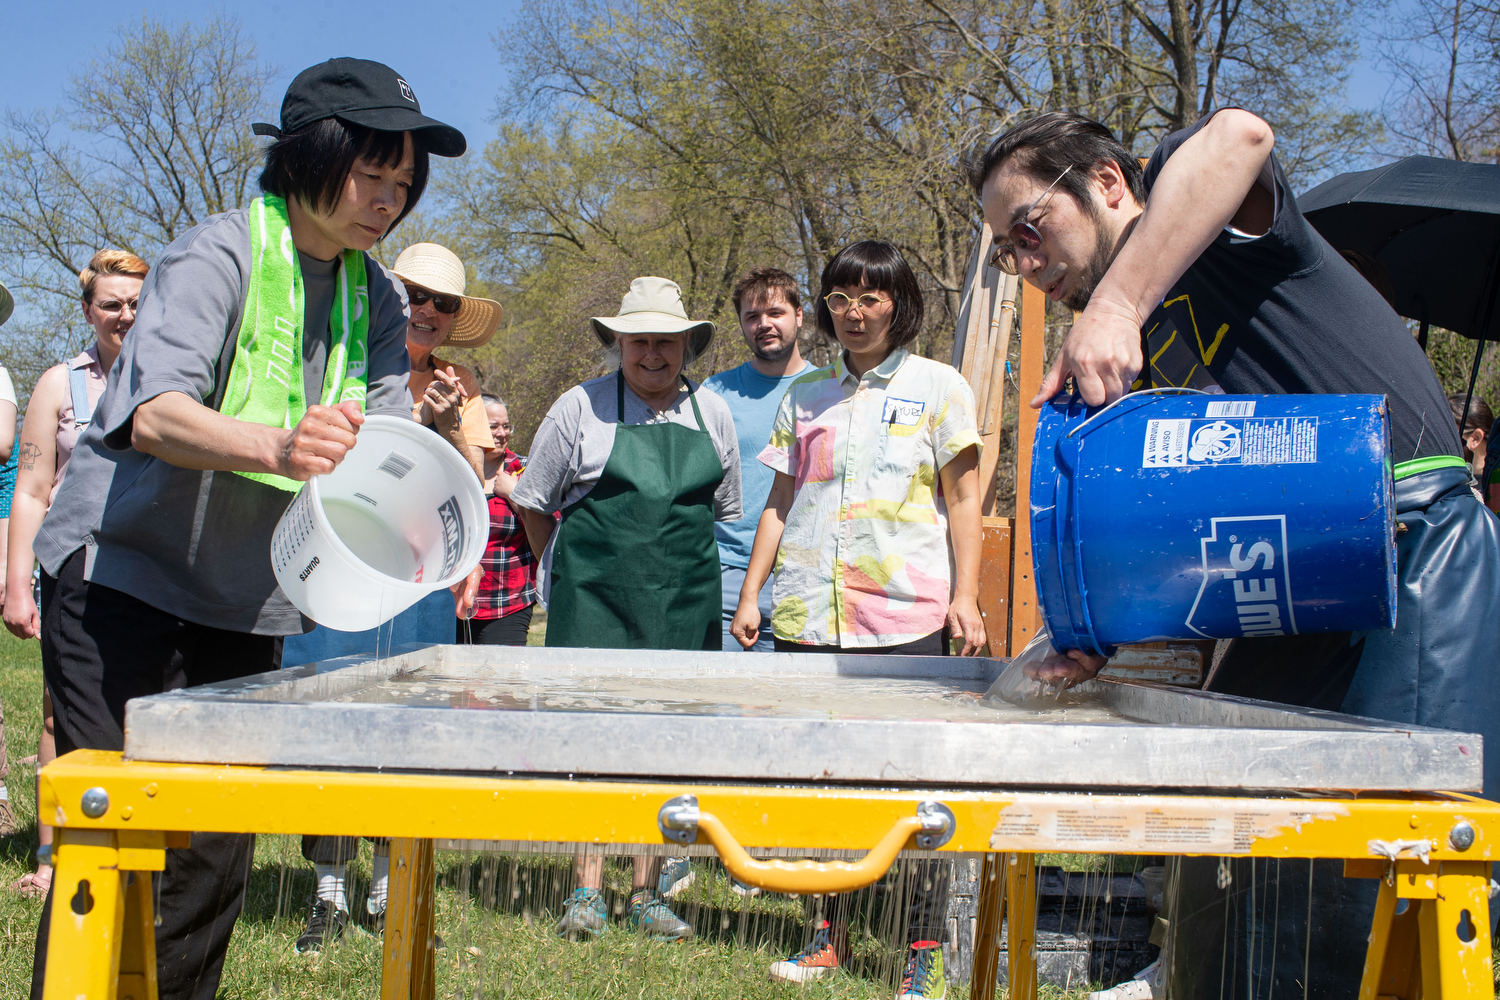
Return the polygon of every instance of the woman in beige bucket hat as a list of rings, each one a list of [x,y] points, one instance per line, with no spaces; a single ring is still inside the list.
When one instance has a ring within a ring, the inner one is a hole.
[[[414,403],[413,417],[434,429],[464,455],[477,474],[483,479],[483,451],[494,447],[477,380],[469,368],[436,358],[433,352],[440,347],[476,348],[490,341],[503,313],[500,305],[493,300],[464,295],[466,280],[464,264],[451,250],[434,243],[417,243],[403,250],[390,270],[406,287],[410,309],[407,343],[411,366],[409,386]]]
[[[721,397],[685,377],[684,368],[712,339],[714,324],[688,318],[678,284],[657,276],[635,278],[616,316],[593,318],[591,328],[615,359],[619,370],[571,389],[555,402],[532,441],[528,465],[511,499],[542,562],[538,583],[549,611],[546,645],[570,647],[719,650],[721,643],[721,577],[714,523],[741,517],[738,439],[729,407]],[[663,900],[673,885],[662,885],[661,859],[637,854],[625,922],[656,938],[681,939],[694,932]],[[575,855],[576,889],[555,929],[565,938],[594,937],[606,931],[609,915],[602,894],[603,854]]]

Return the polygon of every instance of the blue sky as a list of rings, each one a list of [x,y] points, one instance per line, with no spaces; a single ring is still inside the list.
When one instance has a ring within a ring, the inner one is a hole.
[[[413,86],[425,112],[460,128],[479,149],[494,131],[490,121],[497,96],[508,81],[507,62],[492,41],[497,29],[516,11],[516,0],[435,0],[417,5],[386,0],[362,0],[357,4],[327,0],[228,0],[220,9],[239,18],[246,32],[255,40],[261,59],[279,66],[282,74],[272,87],[276,106],[288,82],[300,70],[331,57],[349,55],[375,59],[395,67]],[[202,22],[210,7],[185,0],[153,0],[150,6],[82,0],[6,3],[3,32],[8,44],[0,63],[0,107],[25,111],[62,102],[70,77],[112,41],[116,28],[147,13],[157,20]]]
[[[396,68],[414,86],[424,111],[463,130],[474,148],[481,148],[493,132],[490,122],[497,96],[508,82],[508,62],[492,41],[498,28],[515,14],[517,0],[436,0],[418,5],[390,0],[363,0],[357,5],[331,0],[228,0],[219,8],[237,17],[256,42],[261,58],[279,66],[282,72],[273,88],[276,100],[299,70],[333,56],[353,55],[380,60]],[[64,0],[60,3],[18,3],[7,3],[4,33],[10,43],[0,63],[0,107],[23,110],[60,104],[71,75],[110,42],[117,26],[148,11],[153,18],[171,21],[201,20],[209,8],[187,0],[154,0],[150,7],[85,0]],[[1372,108],[1381,98],[1385,83],[1368,63],[1357,64],[1349,87],[1352,105]]]

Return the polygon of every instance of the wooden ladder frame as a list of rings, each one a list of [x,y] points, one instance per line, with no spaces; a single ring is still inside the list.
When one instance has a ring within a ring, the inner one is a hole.
[[[1039,290],[987,265],[994,240],[988,224],[984,224],[971,252],[954,343],[953,363],[975,391],[976,419],[983,442],[979,470],[984,492],[979,606],[986,622],[991,656],[1015,656],[1036,634],[1042,623],[1033,574],[1029,517],[998,517],[996,480],[1011,342],[1019,315],[1019,366],[1013,373],[1017,386],[1038,386],[1044,374],[1046,297]],[[1038,416],[1023,397],[1019,410],[1015,474],[1017,515],[1028,510],[1032,447]]]

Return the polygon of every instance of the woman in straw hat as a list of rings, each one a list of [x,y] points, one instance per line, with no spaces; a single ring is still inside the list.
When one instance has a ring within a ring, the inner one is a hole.
[[[411,365],[409,384],[416,419],[450,440],[483,479],[483,453],[494,446],[478,383],[470,369],[437,358],[433,352],[440,347],[477,348],[491,340],[503,313],[499,304],[491,299],[465,296],[466,277],[463,262],[451,250],[434,243],[418,243],[407,248],[397,258],[391,271],[405,285],[410,309],[407,344]]]
[[[551,408],[533,440],[527,467],[510,499],[524,523],[534,551],[543,553],[539,583],[548,612],[548,646],[718,650],[721,643],[721,577],[713,523],[741,517],[740,474],[737,437],[729,407],[720,397],[685,378],[682,371],[710,343],[715,325],[687,318],[678,284],[659,277],[635,278],[616,316],[594,318],[591,325],[619,370],[569,390]],[[693,930],[662,902],[656,882],[660,859],[636,857],[628,922],[657,937],[684,938]],[[579,884],[557,929],[564,937],[593,936],[605,930],[608,915],[601,896],[602,856],[575,859]],[[553,512],[562,513],[554,534]]]
[[[433,243],[417,243],[405,249],[392,265],[391,274],[403,284],[410,307],[405,339],[411,368],[408,383],[413,405],[412,416],[451,443],[483,479],[483,453],[494,446],[476,378],[469,368],[438,359],[433,352],[439,347],[477,348],[492,338],[501,317],[501,305],[491,300],[463,295],[466,281],[463,263],[451,250]],[[386,625],[359,633],[340,632],[320,625],[314,631],[284,639],[283,663],[294,664],[394,647],[410,642],[445,643],[453,641],[455,600],[473,609],[474,587],[461,583],[450,594],[441,590],[428,595]],[[301,855],[316,866],[317,897],[294,947],[301,954],[316,952],[343,933],[348,900],[347,863],[358,854],[358,838],[308,835],[302,838]],[[375,840],[374,869],[365,914],[374,925],[383,921],[388,875],[388,841]],[[514,484],[514,478],[501,473],[497,477]],[[478,585],[477,567],[471,583]]]

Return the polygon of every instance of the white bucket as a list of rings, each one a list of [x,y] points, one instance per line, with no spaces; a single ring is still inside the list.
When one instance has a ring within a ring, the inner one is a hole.
[[[300,611],[318,623],[339,631],[360,631],[378,627],[428,594],[462,581],[482,557],[488,540],[489,514],[480,481],[467,461],[445,440],[424,426],[391,415],[368,416],[351,450],[331,474],[312,478],[281,517],[270,544],[273,569],[283,592]]]

